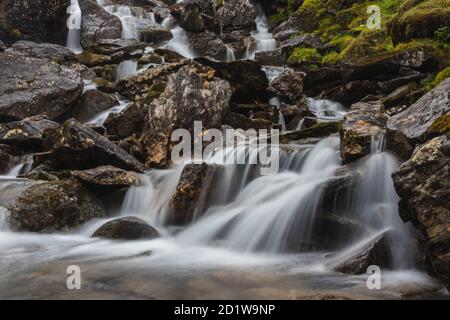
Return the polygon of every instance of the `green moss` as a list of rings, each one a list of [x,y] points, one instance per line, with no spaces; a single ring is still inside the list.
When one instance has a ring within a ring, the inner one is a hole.
[[[430,90],[436,87],[437,86],[446,79],[450,77],[450,67],[447,67],[436,75],[436,77],[431,81],[427,82],[425,86],[427,90]]]
[[[333,51],[327,54],[323,57],[322,62],[324,64],[337,64],[341,59],[341,58],[340,54],[335,51]]]
[[[295,48],[288,59],[288,63],[301,63],[306,62],[321,61],[322,59],[321,55],[318,53],[317,49],[311,48]]]
[[[435,31],[435,36],[434,38],[438,45],[440,47],[444,49],[450,49],[450,32],[448,27],[442,27]]]
[[[270,16],[269,15],[269,20],[273,23],[277,24],[282,22],[288,19],[288,15],[285,11],[281,11],[281,10],[277,12],[277,13]]]

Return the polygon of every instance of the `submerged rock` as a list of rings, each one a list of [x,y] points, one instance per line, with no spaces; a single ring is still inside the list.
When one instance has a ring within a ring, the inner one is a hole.
[[[401,165],[400,169],[393,175],[394,184],[397,192],[401,198],[399,205],[400,215],[404,221],[410,221],[423,232],[427,240],[426,245],[426,253],[431,263],[434,272],[442,281],[450,289],[450,210],[449,206],[450,196],[450,140],[445,134],[429,141],[415,150],[411,158]]]
[[[19,231],[25,231],[47,233],[58,231],[68,232],[79,225],[92,219],[104,216],[104,208],[102,203],[92,194],[88,191],[78,182],[70,180],[41,183],[33,186],[23,192],[14,202],[11,209],[10,224],[11,229]]]
[[[185,225],[193,221],[194,216],[198,216],[202,214],[206,208],[208,191],[211,190],[212,184],[217,168],[217,166],[204,163],[200,164],[189,164],[185,166],[182,173],[175,192],[169,204],[169,208],[172,209],[170,214],[169,223],[176,225]]]
[[[373,140],[374,138],[382,136],[385,132],[386,123],[388,119],[387,115],[384,114],[384,107],[382,103],[378,101],[367,103],[362,102],[354,104],[346,115],[340,131],[341,139],[341,155],[344,161],[348,163],[370,154]]]
[[[115,219],[106,223],[97,230],[91,237],[100,237],[110,239],[132,240],[145,239],[153,239],[159,237],[159,232],[154,228],[141,219],[136,217],[126,217],[122,218]]]
[[[18,121],[0,124],[0,143],[3,143],[27,149],[42,149],[42,144],[44,139],[43,135],[46,130],[50,129],[50,130],[58,128],[60,125],[53,121],[49,120],[44,116],[34,116]]]
[[[86,126],[73,119],[65,122],[60,129],[49,132],[44,141],[44,149],[50,153],[45,156],[58,168],[83,169],[87,169],[105,165],[112,165],[127,170],[142,172],[144,169],[140,162],[103,136]]]
[[[407,160],[412,153],[417,143],[425,141],[430,135],[429,130],[440,117],[446,115],[450,112],[450,78],[447,78],[438,86],[425,95],[407,109],[391,117],[387,124],[387,147],[394,152],[403,158]]]
[[[362,274],[367,272],[367,268],[372,265],[375,265],[381,268],[389,268],[392,259],[387,238],[389,233],[385,233],[380,235],[357,250],[357,252],[340,264],[334,267],[334,270],[341,273],[352,274]]]
[[[81,76],[76,72],[70,69],[47,60],[31,58],[12,52],[4,52],[0,54],[0,97],[0,119],[6,119],[17,120],[36,115],[45,115],[51,120],[59,117],[66,113],[81,95],[84,85]]]

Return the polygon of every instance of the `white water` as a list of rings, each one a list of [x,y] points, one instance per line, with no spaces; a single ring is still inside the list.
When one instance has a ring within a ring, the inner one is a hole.
[[[342,104],[328,100],[321,99],[317,100],[312,98],[307,99],[309,109],[314,113],[319,120],[331,120],[335,121],[338,120],[342,120],[345,115],[346,111]]]
[[[255,32],[252,32],[252,36],[256,42],[256,48],[247,56],[251,59],[254,59],[256,53],[261,52],[274,51],[277,47],[277,43],[273,36],[273,34],[269,32],[269,27],[266,15],[261,4],[255,2],[255,7],[257,11],[256,25],[257,29]]]
[[[172,17],[170,16],[166,18],[162,22],[161,26],[167,29],[170,29],[173,37],[166,45],[165,48],[172,50],[189,59],[194,59],[195,55],[189,43],[188,36],[185,30],[178,25],[171,26],[172,21]]]
[[[81,25],[80,25],[82,18],[82,13],[77,0],[71,0],[71,4],[68,10],[71,19],[68,23],[70,27],[68,27],[66,43],[67,48],[77,54],[84,52],[80,42],[81,38]]]

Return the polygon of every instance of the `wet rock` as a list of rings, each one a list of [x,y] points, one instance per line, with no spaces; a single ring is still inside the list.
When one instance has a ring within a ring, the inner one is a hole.
[[[120,138],[125,138],[130,136],[134,134],[140,134],[145,124],[145,118],[148,111],[148,108],[139,103],[130,103],[125,109],[118,113],[110,113],[104,123],[105,128],[106,127],[108,134],[116,136]]]
[[[13,163],[14,157],[19,155],[22,153],[15,147],[10,145],[4,144],[0,144],[0,173],[6,173],[13,165]]]
[[[126,217],[122,218],[115,219],[106,223],[97,230],[93,235],[93,237],[98,237],[110,239],[130,240],[147,239],[153,239],[159,237],[159,232],[154,228],[141,219],[136,217]]]
[[[398,105],[407,103],[408,101],[408,97],[418,88],[417,83],[413,82],[412,82],[398,88],[391,93],[389,95],[382,99],[383,104],[388,108]]]
[[[408,159],[417,144],[424,141],[430,136],[428,130],[433,124],[437,120],[442,116],[450,113],[450,78],[448,78],[437,87],[432,90],[407,109],[391,117],[388,122],[387,127],[387,147],[404,159]]]
[[[341,156],[345,163],[349,163],[369,154],[371,153],[372,140],[373,138],[384,134],[388,118],[384,113],[384,105],[379,101],[367,103],[362,102],[354,104],[346,115],[340,131],[341,139]]]
[[[158,45],[164,42],[171,40],[173,37],[171,31],[163,28],[155,27],[149,27],[141,31],[141,37],[144,42],[149,43],[153,45]]]
[[[103,136],[72,118],[64,123],[61,128],[48,133],[44,142],[44,150],[51,152],[48,156],[57,168],[78,169],[87,169],[105,165],[110,165],[127,170],[142,172],[143,168],[142,164],[137,160]]]
[[[287,58],[281,51],[282,50],[278,49],[276,50],[260,52],[255,53],[255,61],[262,65],[273,66],[281,66],[285,65]]]
[[[242,61],[242,60],[229,63],[212,61],[204,58],[197,58],[196,61],[202,64],[210,67],[215,70],[215,76],[229,82],[235,90],[231,101],[238,103],[253,103],[256,101],[267,101],[267,99],[270,95],[267,89],[269,85],[266,75],[259,64],[253,61],[249,60]]]
[[[256,24],[255,22],[257,13],[255,7],[245,0],[228,0],[223,2],[223,3],[217,11],[216,17],[221,25],[223,30],[228,31],[243,29],[246,30],[256,30]]]
[[[211,24],[213,20],[212,16],[214,15],[213,7],[211,2],[206,0],[186,0],[171,7],[172,14],[176,17],[178,21],[180,26],[187,31],[196,33],[205,31],[209,24]]]
[[[38,150],[42,149],[42,144],[44,139],[43,135],[46,130],[50,129],[50,130],[58,128],[60,125],[53,121],[49,120],[44,116],[34,116],[18,121],[9,122],[9,123],[0,124],[0,143],[16,146],[23,149],[33,149]]]
[[[0,97],[0,119],[6,119],[17,120],[36,115],[45,115],[52,120],[65,114],[80,96],[84,86],[81,76],[76,72],[63,66],[45,60],[32,58],[9,52],[0,53]]]
[[[41,59],[46,59],[55,62],[59,64],[66,64],[71,63],[76,61],[75,54],[71,51],[65,47],[54,44],[44,43],[39,43],[28,41],[18,41],[5,51],[10,52],[14,52],[30,57]]]
[[[8,48],[0,39],[0,52],[2,52]]]
[[[200,56],[206,57],[210,57],[216,60],[226,60],[227,56],[227,47],[218,36],[214,33],[210,31],[206,31],[201,33],[189,33],[189,41],[192,47],[196,54]]]
[[[82,171],[78,170],[71,171],[71,175],[76,178],[90,186],[99,188],[118,189],[131,186],[137,184],[138,180],[138,176],[135,173],[127,171],[111,166],[101,166],[96,168]]]
[[[47,233],[58,231],[67,232],[80,225],[94,218],[98,218],[104,216],[104,208],[102,203],[79,183],[71,180],[42,183],[32,186],[23,192],[14,202],[11,209],[10,226],[13,230]]]
[[[288,19],[280,24],[273,30],[274,38],[278,40],[278,41],[282,41],[287,40],[293,36],[298,34],[300,30],[301,21],[299,21],[299,18],[294,15]]]
[[[97,41],[105,39],[120,39],[122,34],[122,25],[119,18],[106,12],[102,7],[98,5],[96,1],[88,0],[79,0],[79,5],[83,15],[82,18],[81,43],[84,48],[87,48],[93,45]]]
[[[289,102],[294,102],[301,99],[303,91],[303,81],[305,74],[297,72],[290,68],[286,68],[279,76],[272,81],[270,85],[270,89],[277,94],[280,98],[288,101]]]
[[[243,59],[247,58],[249,52],[250,52],[256,47],[256,43],[254,38],[252,37],[250,32],[245,30],[235,30],[237,31],[226,32],[220,33],[220,37],[224,43],[225,43],[234,51],[236,59]]]
[[[184,168],[175,192],[169,204],[169,208],[171,209],[170,219],[170,223],[176,225],[185,225],[192,222],[193,218],[202,214],[206,208],[208,191],[211,189],[213,180],[217,169],[217,166],[204,163],[200,164],[188,164]]]
[[[338,133],[341,126],[341,122],[321,122],[311,127],[306,129],[298,130],[286,133],[280,135],[280,142],[288,144],[297,141],[304,139],[310,138],[325,137],[330,135],[334,133]]]
[[[185,66],[178,70],[178,72],[170,76],[168,83],[163,93],[150,104],[145,131],[143,144],[144,144],[148,155],[146,163],[150,166],[154,164],[158,165],[164,165],[168,160],[168,152],[171,148],[172,143],[168,143],[174,129],[185,129],[193,133],[194,121],[201,121],[204,129],[213,128],[219,128],[222,124],[222,120],[228,111],[230,101],[233,91],[230,85],[227,81],[214,77],[215,72],[210,68],[193,64],[195,65]]]
[[[399,211],[403,221],[410,221],[425,234],[426,242],[426,254],[431,263],[432,270],[446,286],[450,289],[450,210],[448,205],[450,198],[449,182],[450,178],[450,141],[448,136],[444,135],[432,139],[415,150],[411,158],[401,165],[400,169],[393,175],[394,184],[397,192],[401,198],[399,205]]]
[[[336,87],[331,89],[324,92],[323,97],[328,99],[334,101],[338,102],[346,106],[350,106],[355,103],[362,101],[369,96],[376,96],[382,93],[382,91],[380,88],[380,82],[368,80],[354,80],[356,81],[351,81],[344,84],[340,84]]]
[[[3,0],[0,7],[0,38],[8,43],[12,43],[18,40],[27,40],[39,42],[47,42],[65,45],[65,32],[61,32],[66,29],[66,22],[67,18],[66,11],[69,4],[66,0]]]
[[[144,50],[149,44],[131,39],[104,39],[97,41],[94,45],[90,46],[87,52],[99,55],[104,55],[110,58],[111,63],[117,63],[121,62],[125,60],[135,59],[140,57],[144,54]]]
[[[77,58],[78,62],[89,67],[93,67],[102,66],[108,64],[112,64],[113,62],[109,56],[103,54],[99,54],[88,51],[84,51],[84,52],[78,55],[77,54]]]
[[[356,253],[345,261],[334,267],[334,270],[341,273],[350,274],[362,274],[367,272],[367,268],[372,265],[378,266],[381,268],[388,268],[391,263],[391,255],[387,238],[389,234],[385,233],[377,237],[359,248]]]
[[[227,125],[235,129],[241,129],[246,130],[253,129],[257,130],[261,129],[265,129],[270,130],[275,124],[271,121],[266,119],[256,118],[248,118],[247,116],[240,114],[230,112],[232,113],[227,114],[223,121],[225,125]]]
[[[95,89],[87,91],[81,96],[80,100],[76,106],[73,111],[73,117],[81,122],[86,122],[93,119],[93,118],[101,113],[110,109],[114,106],[118,105],[118,101],[115,97]]]
[[[284,55],[289,56],[294,48],[302,47],[305,48],[314,48],[320,51],[327,49],[328,47],[320,38],[320,37],[314,34],[302,34],[304,35],[299,35],[293,38],[287,39],[280,43],[280,48]]]

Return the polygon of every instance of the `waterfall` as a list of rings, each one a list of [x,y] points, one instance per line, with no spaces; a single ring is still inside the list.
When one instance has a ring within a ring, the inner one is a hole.
[[[256,25],[256,31],[252,32],[252,36],[256,42],[256,48],[251,52],[247,54],[250,59],[254,59],[256,53],[261,52],[274,51],[277,47],[277,43],[269,29],[268,21],[263,8],[261,4],[257,2],[254,4],[257,12]]]
[[[81,38],[81,27],[82,13],[77,0],[71,0],[71,4],[66,12],[70,15],[67,25],[68,30],[66,42],[66,47],[72,51],[77,54],[84,52],[80,42]]]
[[[6,231],[8,230],[8,226],[7,222],[9,217],[9,210],[3,207],[0,207],[0,232],[2,231]]]
[[[323,120],[330,120],[334,121],[338,120],[342,120],[345,115],[346,111],[342,104],[328,100],[320,99],[319,100],[311,98],[307,98],[308,106],[310,111],[314,113],[318,119]]]
[[[309,239],[318,205],[321,198],[321,186],[332,177],[340,161],[338,154],[339,139],[329,137],[310,150],[299,172],[283,172],[279,174],[270,176],[262,176],[254,180],[240,192],[235,201],[227,205],[210,209],[202,219],[184,231],[177,237],[178,241],[184,244],[193,244],[216,245],[239,251],[259,251],[277,253],[284,250],[288,236],[291,231],[301,235],[304,241]]]
[[[166,45],[165,47],[178,53],[186,58],[191,59],[195,57],[194,53],[189,43],[187,32],[182,28],[178,24],[171,28],[171,23],[172,17],[168,15],[161,24],[165,28],[170,29],[173,37]]]

